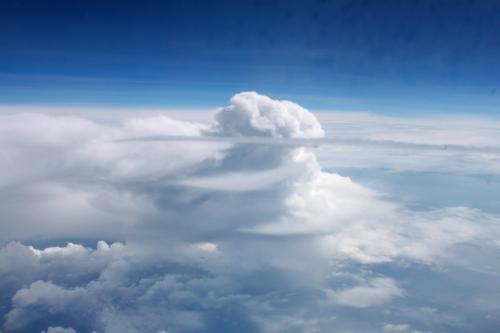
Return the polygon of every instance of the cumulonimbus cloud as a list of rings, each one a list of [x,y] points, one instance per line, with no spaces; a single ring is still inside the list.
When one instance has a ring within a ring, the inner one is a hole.
[[[357,319],[361,310],[381,314],[396,301],[402,309],[390,308],[395,317],[429,305],[418,298],[411,303],[413,294],[403,267],[414,266],[422,270],[449,267],[469,272],[486,271],[494,275],[500,272],[473,258],[481,253],[493,256],[498,247],[498,217],[472,208],[462,207],[417,211],[388,200],[380,193],[339,174],[322,170],[314,150],[296,145],[264,144],[244,140],[316,140],[324,137],[324,129],[312,113],[292,102],[276,100],[251,92],[234,95],[229,106],[219,109],[210,123],[177,121],[163,115],[128,119],[110,124],[73,116],[51,116],[40,114],[18,114],[3,116],[0,125],[0,210],[2,214],[2,247],[0,251],[0,274],[2,329],[6,332],[74,331],[79,332],[209,332],[230,331],[248,332],[311,331],[328,332],[334,327],[367,333]],[[211,137],[215,140],[115,141],[125,138],[163,136],[175,137]],[[378,329],[395,318],[385,317],[380,323],[376,317],[365,323]]]

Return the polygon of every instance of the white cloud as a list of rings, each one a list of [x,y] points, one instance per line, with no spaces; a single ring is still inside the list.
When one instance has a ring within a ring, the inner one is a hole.
[[[322,166],[328,168],[350,167],[357,168],[383,168],[400,171],[405,170],[440,172],[481,173],[498,174],[500,170],[500,155],[498,151],[500,139],[500,121],[496,119],[449,117],[404,118],[381,116],[368,113],[326,112],[318,112],[317,115],[325,131],[327,137],[337,138],[341,139],[340,145],[323,145],[318,151],[318,157]],[[469,148],[489,146],[496,147],[496,153],[491,152],[475,153],[471,151],[430,150],[418,146],[421,144],[426,145],[457,145]],[[381,140],[395,143],[379,147],[375,144],[369,144],[370,140]],[[347,141],[352,138],[361,143],[357,145],[343,145],[342,140]],[[402,142],[410,145],[397,148],[397,144]],[[361,144],[364,139],[368,144]],[[415,145],[412,149],[411,144]]]
[[[218,251],[217,244],[212,243],[208,242],[202,242],[204,243],[200,243],[194,244],[195,248],[199,250],[204,252],[213,253]]]
[[[413,265],[445,271],[452,266],[475,272],[479,271],[474,255],[494,257],[500,237],[498,217],[473,208],[459,207],[416,211],[390,200],[377,192],[339,174],[322,170],[323,151],[292,146],[234,142],[173,141],[165,142],[115,142],[119,139],[160,135],[201,137],[254,136],[270,140],[321,138],[325,133],[316,117],[295,103],[274,100],[254,93],[234,95],[229,106],[218,111],[212,121],[178,121],[163,115],[128,115],[102,121],[96,113],[87,119],[80,111],[79,116],[32,114],[0,115],[0,210],[2,217],[0,264],[1,314],[7,316],[2,328],[7,331],[38,331],[71,327],[76,331],[123,332],[166,331],[170,332],[235,331],[248,332],[307,331],[328,332],[335,329],[368,332],[367,327],[383,327],[378,316],[363,327],[357,322],[358,311],[381,311],[397,299],[405,309],[415,306],[404,302],[413,296],[408,275],[395,273]],[[408,140],[418,142],[416,138],[382,132],[398,129],[399,121],[362,116],[357,124],[326,123],[325,129],[339,135],[353,133],[362,138]],[[393,162],[365,149],[334,152],[331,165],[389,164]],[[480,141],[460,141],[460,134],[444,136],[442,140],[455,137],[457,144],[489,144],[494,132]],[[365,119],[373,120],[379,132],[371,133]],[[466,255],[454,259],[458,247],[467,247]],[[419,164],[418,157],[409,152],[408,164]],[[436,154],[438,162],[447,156]],[[495,267],[487,272],[500,273]],[[342,284],[347,276],[351,284]]]
[[[76,331],[74,329],[70,328],[65,328],[57,326],[58,327],[48,327],[47,330],[42,332],[43,333],[76,333]]]
[[[296,174],[297,174],[298,168],[294,166],[287,166],[266,171],[244,172],[226,172],[222,174],[206,177],[194,177],[183,179],[178,182],[179,185],[217,191],[239,191],[243,192],[248,191],[254,191],[268,188],[273,185],[291,177]]]
[[[384,305],[392,301],[396,297],[401,297],[404,293],[394,280],[390,278],[374,278],[364,282],[360,285],[348,289],[337,291],[326,289],[325,291],[329,299],[339,305],[361,308]]]
[[[383,332],[392,333],[405,333],[410,331],[410,326],[407,324],[385,324],[382,329],[383,329]]]
[[[231,99],[231,105],[227,107],[220,109],[215,116],[216,123],[215,128],[217,134],[232,136],[266,136],[288,138],[318,138],[324,136],[324,132],[315,116],[307,110],[292,102],[274,100],[266,96],[260,95],[254,92],[245,92],[234,95]]]

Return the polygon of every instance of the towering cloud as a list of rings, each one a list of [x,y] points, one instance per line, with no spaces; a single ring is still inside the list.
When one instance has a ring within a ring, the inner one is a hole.
[[[476,257],[494,258],[498,250],[499,217],[466,207],[425,210],[413,210],[343,176],[320,169],[314,150],[292,146],[222,141],[123,142],[116,139],[153,135],[291,138],[323,138],[324,132],[316,116],[298,105],[249,92],[234,95],[229,106],[219,109],[210,123],[177,121],[164,116],[117,119],[114,124],[76,117],[35,114],[15,114],[1,117],[0,126],[0,209],[2,217],[2,244],[0,251],[0,308],[3,332],[325,332],[348,329],[355,332],[388,331],[428,328],[428,308],[442,315],[435,325],[461,325],[450,319],[447,295],[430,297],[427,289],[466,272],[484,280],[484,286],[493,286],[500,269]],[[480,289],[468,305],[463,305],[458,316],[480,317],[499,306]],[[424,282],[411,279],[425,273],[429,278]],[[483,312],[473,312],[475,304],[483,305]],[[409,324],[399,325],[386,323],[402,321]]]
[[[260,95],[254,92],[244,92],[235,95],[231,99],[231,105],[220,109],[215,116],[216,121],[215,126],[217,134],[232,136],[267,136],[285,138],[318,138],[324,136],[324,132],[315,116],[307,110],[293,102],[274,100],[266,96]]]

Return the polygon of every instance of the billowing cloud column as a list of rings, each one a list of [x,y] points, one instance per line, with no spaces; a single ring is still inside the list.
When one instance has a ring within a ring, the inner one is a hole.
[[[113,124],[75,117],[23,114],[0,116],[0,206],[3,244],[0,250],[0,311],[2,332],[236,332],[325,332],[349,330],[353,332],[409,331],[427,324],[429,314],[446,310],[447,298],[432,294],[432,310],[427,298],[419,296],[434,285],[459,293],[459,288],[438,285],[449,278],[460,279],[461,274],[447,273],[447,269],[481,275],[483,285],[494,289],[500,269],[484,258],[497,258],[499,217],[465,207],[415,211],[383,197],[380,193],[333,172],[322,170],[312,149],[288,145],[238,142],[232,138],[253,137],[274,140],[322,138],[325,134],[316,116],[295,103],[273,99],[251,92],[234,95],[229,105],[218,110],[210,123],[181,122],[164,116],[120,118]],[[161,135],[197,137],[197,141],[115,141],[119,139]],[[478,293],[476,303],[491,311],[493,302],[487,293]],[[444,274],[433,281],[425,279],[424,286],[412,279],[423,271],[429,276]],[[216,136],[223,141],[204,140]]]

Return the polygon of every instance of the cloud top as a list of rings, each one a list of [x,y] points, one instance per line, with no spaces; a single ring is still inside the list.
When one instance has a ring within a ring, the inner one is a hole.
[[[266,96],[253,92],[242,92],[232,96],[230,105],[219,110],[215,116],[216,123],[215,127],[218,134],[228,136],[264,136],[280,138],[320,138],[324,136],[324,132],[318,120],[311,112],[297,104],[284,100],[274,100]]]

